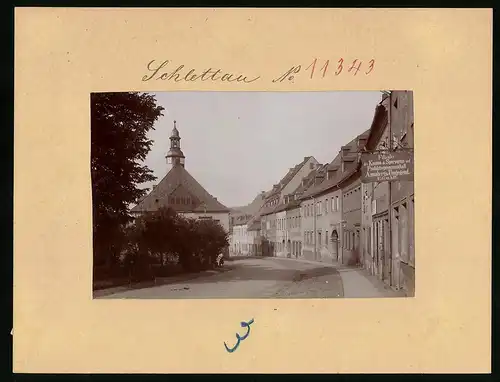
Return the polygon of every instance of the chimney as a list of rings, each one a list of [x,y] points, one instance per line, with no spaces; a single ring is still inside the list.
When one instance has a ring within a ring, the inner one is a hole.
[[[310,158],[306,156],[305,156],[303,160],[304,162],[308,160]]]

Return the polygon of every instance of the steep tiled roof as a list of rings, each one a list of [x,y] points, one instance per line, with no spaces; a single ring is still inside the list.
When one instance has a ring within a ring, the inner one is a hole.
[[[184,193],[190,194],[193,204],[183,207],[187,210],[184,212],[208,212],[229,212],[229,209],[206,191],[189,173],[183,166],[174,166],[165,176],[156,187],[155,187],[130,211],[138,212],[154,211],[161,207],[169,206],[177,210],[182,210],[180,206],[170,205],[168,199],[171,194],[177,190]]]
[[[249,224],[247,230],[250,231],[256,231],[261,229],[261,225],[260,218],[259,220],[255,220],[248,223]]]
[[[288,202],[289,203],[279,205],[275,211],[276,212],[286,211],[292,209],[299,207],[300,203],[300,201],[295,199]]]
[[[318,195],[334,187],[342,180],[354,170],[357,168],[358,162],[358,138],[367,139],[370,130],[367,130],[353,139],[346,145],[342,146],[341,150],[334,159],[328,166],[328,170],[338,169],[334,177],[330,179],[326,179],[322,182],[308,189],[306,193],[302,196],[302,199]],[[341,168],[342,159],[345,161],[344,166],[344,172],[341,172]]]
[[[321,166],[316,168],[312,171],[305,177],[303,178],[301,183],[293,193],[295,195],[299,197],[303,195],[314,183],[316,175],[322,170],[324,166]]]
[[[260,216],[263,216],[268,215],[274,213],[276,209],[279,205],[274,205],[272,206],[267,206],[263,207],[263,208],[260,212]]]
[[[327,181],[327,172],[329,164],[326,164],[321,167],[314,175],[314,177],[310,180],[308,185],[306,189],[301,194],[299,197],[300,201],[309,197]],[[319,175],[323,177],[317,179],[315,178]]]
[[[369,134],[367,140],[366,146],[368,150],[374,149],[381,137],[388,122],[388,114],[386,109],[382,103],[377,105],[372,123]]]
[[[233,225],[237,226],[238,225],[244,225],[248,223],[252,218],[254,216],[247,214],[241,214],[239,215],[234,217],[234,221]]]
[[[290,168],[286,175],[282,178],[278,184],[277,183],[278,187],[272,190],[271,194],[268,197],[274,196],[282,190],[294,177],[310,158],[313,158],[310,156],[306,156],[308,157],[304,157],[303,161],[292,168]]]

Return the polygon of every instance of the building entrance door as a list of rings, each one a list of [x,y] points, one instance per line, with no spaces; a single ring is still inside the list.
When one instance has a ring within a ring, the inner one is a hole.
[[[333,230],[332,235],[331,233],[332,251],[332,256],[335,261],[338,261],[338,234],[336,230]]]

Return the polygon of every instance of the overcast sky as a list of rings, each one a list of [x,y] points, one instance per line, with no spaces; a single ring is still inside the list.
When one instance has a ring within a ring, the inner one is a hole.
[[[305,156],[313,156],[321,163],[331,162],[342,146],[370,127],[376,105],[381,99],[381,93],[371,91],[361,92],[347,91],[325,92],[167,92],[155,93],[158,103],[165,108],[164,116],[159,119],[148,137],[155,142],[145,162],[158,179],[142,186],[147,187],[159,183],[166,173],[166,161],[165,156],[170,144],[169,138],[175,119],[181,138],[181,148],[186,158],[185,167],[207,191],[228,207],[240,206],[251,202],[260,191],[268,190],[284,176],[289,169],[302,161]]]

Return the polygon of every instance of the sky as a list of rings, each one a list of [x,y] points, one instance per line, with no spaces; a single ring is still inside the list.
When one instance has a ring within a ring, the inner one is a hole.
[[[158,179],[144,184],[140,188],[149,187],[160,182],[167,172],[165,156],[170,146],[169,138],[175,119],[179,130],[181,148],[185,156],[185,168],[207,191],[228,207],[242,206],[251,202],[259,192],[268,190],[284,176],[290,168],[301,162],[305,156],[313,156],[322,164],[331,162],[339,151],[340,147],[370,128],[376,105],[381,101],[382,93],[373,91],[291,92],[154,92],[158,104],[164,107],[163,116],[155,123],[155,129],[150,131],[149,136],[154,142],[152,148],[144,162]]]

